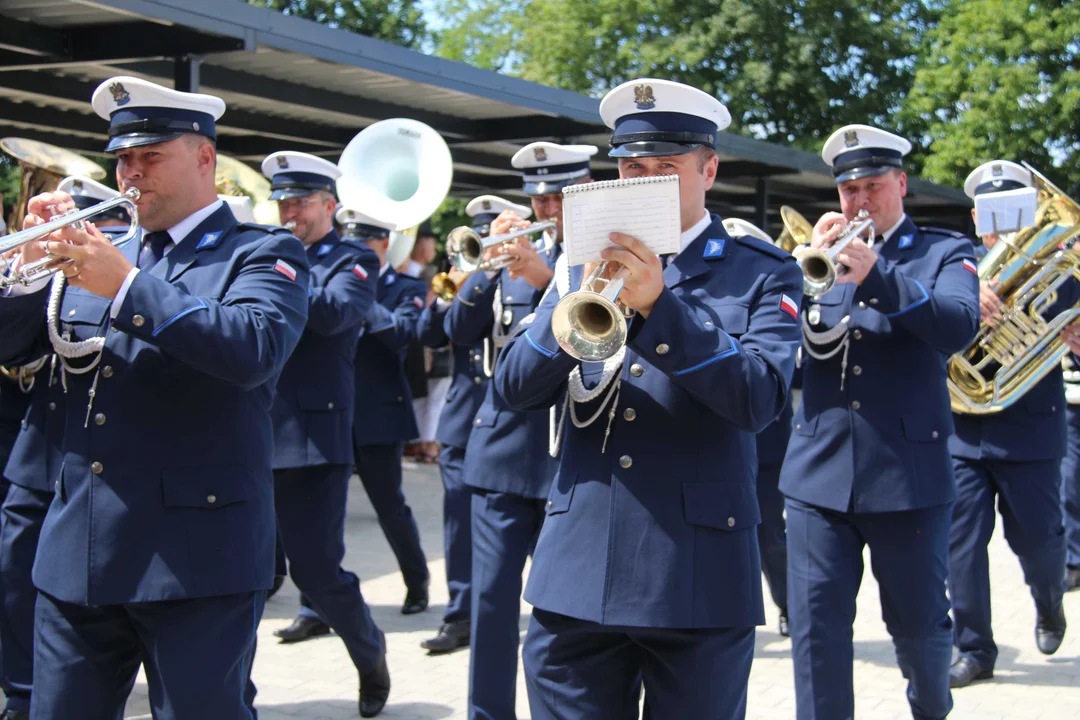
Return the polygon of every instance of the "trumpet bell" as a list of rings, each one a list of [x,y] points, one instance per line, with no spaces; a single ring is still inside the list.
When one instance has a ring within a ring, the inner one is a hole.
[[[803,273],[804,279],[804,293],[811,296],[819,296],[829,291],[835,283],[837,271],[834,261],[827,252],[804,245],[794,247],[793,253]]]
[[[613,356],[626,344],[627,326],[624,311],[614,302],[601,293],[583,289],[568,294],[557,303],[552,316],[552,331],[560,347],[575,359],[585,362],[599,362]]]
[[[450,231],[447,236],[445,244],[447,255],[454,268],[463,273],[471,273],[479,269],[484,251],[483,242],[478,233],[467,226],[460,226]]]

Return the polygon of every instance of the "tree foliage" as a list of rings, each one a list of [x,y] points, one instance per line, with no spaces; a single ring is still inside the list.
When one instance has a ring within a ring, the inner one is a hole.
[[[679,80],[713,93],[727,104],[733,115],[733,130],[774,142],[817,148],[824,137],[845,123],[866,122],[894,128],[893,117],[911,83],[915,52],[935,13],[930,3],[902,0],[802,0],[788,3],[762,0],[577,0],[442,0],[438,10],[449,24],[438,33],[437,46],[443,56],[513,73],[540,83],[598,95],[622,81],[647,76]]]
[[[1074,1],[988,0],[951,1],[939,24],[928,33],[917,66],[914,85],[905,105],[904,118],[913,138],[925,145],[923,175],[939,182],[957,184],[979,163],[993,159],[1026,160],[1064,186],[1080,180],[1080,4]]]
[[[248,0],[249,4],[279,11],[285,14],[310,20],[411,48],[419,48],[428,35],[421,8],[416,0]]]

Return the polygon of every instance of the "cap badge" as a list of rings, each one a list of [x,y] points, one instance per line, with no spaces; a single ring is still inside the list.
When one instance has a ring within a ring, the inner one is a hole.
[[[483,208],[486,210],[490,210],[492,205],[490,200],[484,200],[483,203]]]
[[[275,159],[280,169],[288,169],[289,165],[287,157],[283,156],[279,156]]]
[[[113,82],[108,88],[117,106],[123,106],[130,102],[131,98],[130,94],[120,82]]]
[[[634,88],[635,106],[640,110],[650,110],[655,108],[656,102],[651,85],[637,85]]]
[[[533,149],[534,157],[537,162],[543,162],[547,161],[546,149],[542,147],[537,147]]]
[[[845,131],[844,136],[845,146],[849,148],[859,145],[859,140],[857,132],[854,130]]]
[[[75,180],[72,185],[73,189],[80,192],[84,190],[84,183],[80,180]]]
[[[993,164],[991,167],[991,172],[994,177],[1004,177],[1004,170],[1002,164]]]

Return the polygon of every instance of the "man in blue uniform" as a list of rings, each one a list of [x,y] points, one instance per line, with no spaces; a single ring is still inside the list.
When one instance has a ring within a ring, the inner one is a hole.
[[[465,454],[465,481],[472,489],[472,577],[469,702],[469,717],[473,720],[503,720],[515,718],[516,688],[522,570],[544,519],[543,504],[556,468],[549,452],[549,414],[546,408],[524,413],[513,410],[491,383],[480,408],[476,413]],[[445,320],[451,342],[479,347],[485,374],[491,377],[498,354],[515,327],[536,308],[553,275],[553,267],[562,247],[558,243],[545,255],[537,252],[534,242],[539,236],[490,248],[484,258],[508,264],[502,271],[485,270],[473,273],[460,290]],[[562,222],[562,188],[589,180],[592,146],[563,146],[544,142],[527,145],[512,158],[512,165],[524,171],[524,188],[539,221]],[[531,224],[513,208],[508,208],[490,222],[490,235],[497,236]]]
[[[662,260],[640,241],[615,232],[603,258],[620,264],[621,302],[634,312],[624,349],[607,363],[580,363],[561,349],[552,332],[552,312],[558,300],[579,287],[590,266],[556,269],[555,285],[530,323],[509,342],[498,367],[494,384],[513,408],[540,410],[567,397],[576,420],[565,425],[558,475],[553,482],[525,596],[535,606],[523,653],[532,717],[538,719],[636,717],[641,687],[645,688],[646,717],[744,718],[756,626],[764,621],[756,527],[760,517],[755,491],[755,436],[783,412],[799,337],[796,319],[802,277],[790,255],[752,236],[731,237],[705,207],[705,194],[717,175],[717,134],[731,122],[727,109],[709,94],[671,81],[643,79],[614,88],[601,103],[601,117],[613,131],[611,146],[622,178],[677,174],[680,181],[681,251]]]
[[[378,517],[380,524],[401,569],[407,592],[401,611],[404,615],[418,613],[428,608],[430,575],[421,545],[417,524],[403,492],[402,459],[404,443],[419,436],[404,368],[406,346],[416,341],[416,325],[426,303],[427,287],[423,281],[398,273],[387,262],[391,225],[374,217],[344,208],[337,214],[346,236],[364,243],[376,253],[380,264],[376,298],[355,351],[356,395],[353,429],[355,467]]]
[[[7,715],[0,715],[2,720],[22,720],[29,717],[33,675],[34,607],[37,595],[31,575],[41,529],[53,498],[55,482],[63,459],[61,453],[64,395],[56,358],[47,354],[28,367],[18,368],[20,396],[30,402],[13,443],[4,476],[11,485],[4,502],[0,524],[0,651],[3,655],[1,685],[7,698]],[[86,177],[67,177],[58,184],[57,191],[68,193],[77,208],[84,209],[117,196],[117,191]],[[93,223],[109,237],[120,237],[128,232],[130,220],[124,208],[115,208],[95,216]],[[11,396],[0,396],[5,413]],[[5,461],[0,457],[0,469]]]
[[[1067,402],[1067,434],[1066,453],[1061,465],[1062,483],[1061,491],[1065,533],[1066,557],[1066,571],[1065,590],[1069,591],[1080,588],[1080,368],[1080,361],[1075,354],[1068,357],[1067,362],[1068,368],[1065,372],[1065,394]]]
[[[783,496],[779,490],[779,478],[792,426],[794,392],[792,392],[779,418],[756,436],[757,462],[757,494],[762,521],[758,526],[758,539],[762,569],[772,598],[779,610],[778,631],[782,637],[789,637],[789,622],[787,612],[787,554]],[[739,219],[730,218],[723,221],[725,230],[732,236],[749,235],[770,243],[775,242],[769,235],[752,223]],[[798,368],[792,378],[793,390],[798,378]]]
[[[995,526],[995,502],[1002,517],[1007,541],[1019,559],[1036,606],[1036,645],[1043,654],[1054,654],[1063,640],[1066,625],[1063,605],[1065,556],[1063,520],[1060,499],[1061,463],[1066,447],[1066,421],[1062,372],[1059,365],[1015,403],[999,412],[985,415],[954,414],[955,433],[949,441],[957,487],[950,542],[949,587],[955,622],[955,643],[959,653],[950,671],[950,685],[955,688],[992,677],[998,650],[992,634],[988,547]],[[978,166],[965,181],[965,191],[972,200],[1032,187],[1031,172],[1014,162],[996,160]],[[1000,314],[1000,299],[987,280],[980,283],[981,319],[991,325]],[[1058,301],[1044,312],[1048,318],[1071,307],[1080,297],[1080,284],[1071,279],[1058,289]],[[999,240],[996,234],[984,234],[980,257]]]
[[[118,718],[142,662],[155,716],[249,719],[254,690],[248,678],[256,630],[274,571],[273,440],[270,406],[277,378],[300,336],[307,317],[307,264],[301,243],[284,230],[238,224],[215,192],[215,122],[226,109],[218,97],[173,91],[136,78],[117,77],[100,84],[91,102],[98,115],[109,120],[109,151],[116,155],[120,189],[138,188],[142,238],[117,249],[95,229],[69,229],[24,251],[23,263],[50,253],[71,260],[62,270],[66,282],[40,282],[0,298],[1,362],[33,360],[53,348],[65,369],[68,393],[64,396],[63,464],[41,535],[32,577],[37,588],[32,718]],[[66,192],[37,196],[29,203],[30,225],[73,206]]]
[[[821,153],[837,181],[842,214],[826,213],[815,226],[813,247],[828,247],[860,210],[868,211],[877,235],[854,240],[836,258],[847,267],[832,290],[807,301],[803,314],[802,398],[782,470],[780,488],[787,498],[789,612],[796,683],[797,716],[801,720],[854,717],[852,626],[863,568],[863,548],[869,544],[873,571],[880,586],[884,620],[893,640],[915,719],[945,718],[953,705],[948,685],[952,630],[945,588],[954,483],[946,439],[953,432],[944,361],[971,341],[978,323],[977,277],[971,242],[957,233],[915,226],[902,209],[907,187],[902,158],[912,147],[905,139],[875,128],[856,124],[839,129],[828,139]]]
[[[469,645],[470,631],[472,552],[471,512],[472,492],[464,477],[466,449],[473,422],[487,392],[488,377],[484,370],[485,341],[477,345],[453,344],[453,379],[438,425],[437,440],[441,444],[440,467],[444,488],[444,548],[449,597],[442,624],[436,636],[423,641],[420,645],[433,654],[448,652]],[[487,237],[491,223],[503,212],[509,211],[523,219],[532,214],[531,208],[514,204],[495,196],[485,195],[473,199],[466,207],[466,213],[472,218],[473,228],[481,237]],[[452,302],[437,298],[422,314],[417,332],[422,343],[429,347],[443,347],[451,343],[443,325]],[[463,283],[466,277],[456,274],[456,282]]]
[[[361,593],[357,576],[340,568],[345,551],[344,529],[352,455],[352,412],[355,399],[353,359],[357,337],[375,301],[379,259],[368,247],[340,239],[332,226],[336,207],[335,182],[342,172],[327,160],[299,152],[277,152],[264,159],[262,171],[272,182],[271,200],[277,200],[281,219],[304,244],[310,269],[307,327],[278,381],[273,402],[275,502],[278,526],[291,575],[298,588],[344,642],[360,675],[360,716],[375,717],[385,705],[391,684],[385,658],[385,637],[373,621]]]

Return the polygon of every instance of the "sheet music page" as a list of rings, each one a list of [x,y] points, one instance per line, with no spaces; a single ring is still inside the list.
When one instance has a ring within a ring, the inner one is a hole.
[[[568,263],[572,266],[601,260],[600,254],[603,249],[613,245],[609,238],[611,232],[620,232],[638,238],[658,255],[679,252],[681,227],[678,175],[670,175],[579,184],[564,189],[563,217],[565,236],[563,241]]]

